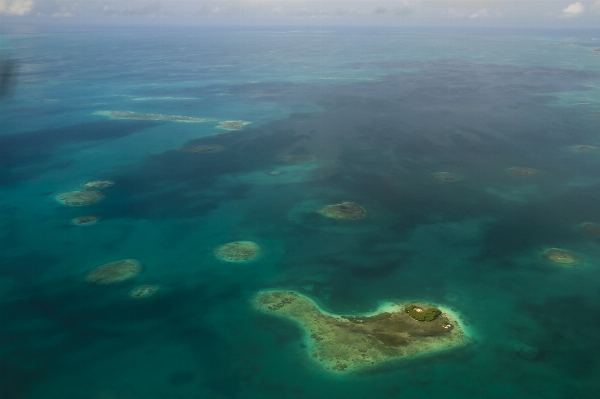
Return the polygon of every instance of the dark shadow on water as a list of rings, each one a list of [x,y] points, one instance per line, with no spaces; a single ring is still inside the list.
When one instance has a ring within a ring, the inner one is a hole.
[[[140,121],[96,121],[57,128],[40,130],[0,136],[0,185],[7,185],[21,180],[33,178],[50,170],[64,168],[70,165],[68,161],[51,161],[56,156],[52,153],[60,146],[71,143],[80,143],[114,139],[127,136],[158,125],[156,122]],[[26,166],[25,170],[15,169]]]
[[[226,200],[243,199],[252,188],[250,184],[224,184],[219,179],[225,175],[260,170],[278,161],[278,155],[305,137],[292,130],[270,132],[250,131],[223,137],[208,137],[192,141],[185,145],[221,144],[227,149],[218,153],[198,154],[172,150],[151,157],[136,167],[127,167],[117,172],[112,178],[120,184],[114,191],[116,195],[104,201],[105,211],[113,217],[153,218],[168,217],[174,218],[197,217],[217,208],[220,202]]]
[[[594,378],[600,371],[600,361],[597,355],[600,351],[600,343],[597,338],[600,334],[600,306],[581,296],[555,296],[547,299],[540,303],[520,303],[517,308],[537,322],[543,332],[538,334],[534,341],[541,352],[545,355],[544,359],[551,364],[562,373],[567,374],[570,378],[581,379]]]

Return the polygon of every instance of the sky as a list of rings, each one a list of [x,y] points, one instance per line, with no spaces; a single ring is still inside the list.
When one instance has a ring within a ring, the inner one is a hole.
[[[112,25],[287,25],[406,26],[493,26],[587,28],[600,28],[600,0],[386,0],[355,1],[350,0],[117,0],[0,0],[0,24],[34,23]]]

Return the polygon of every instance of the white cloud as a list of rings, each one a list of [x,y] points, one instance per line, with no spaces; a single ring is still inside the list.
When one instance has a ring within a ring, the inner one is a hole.
[[[31,12],[33,5],[33,0],[0,0],[0,13],[4,14],[15,15],[25,15]]]
[[[564,17],[574,17],[578,15],[582,14],[585,8],[583,4],[581,2],[577,2],[572,4],[571,4],[566,7],[562,11]]]
[[[476,13],[469,15],[469,19],[470,18],[487,17],[489,14],[488,10],[484,8],[482,9],[481,9]]]

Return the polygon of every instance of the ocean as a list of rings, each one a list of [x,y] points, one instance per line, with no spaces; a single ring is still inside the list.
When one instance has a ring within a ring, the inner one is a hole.
[[[19,74],[13,97],[0,103],[0,391],[3,399],[151,399],[492,398],[593,399],[600,387],[600,232],[581,227],[600,219],[600,32],[400,28],[173,28],[161,27],[1,35],[1,52],[17,61]],[[452,309],[470,339],[464,346],[348,372],[332,372],[310,356],[310,333],[297,323],[257,311],[251,300],[265,290],[295,291],[333,315],[358,315],[376,312],[381,304],[421,302]],[[106,284],[90,283],[89,272],[101,265],[125,259],[138,260],[142,271],[127,280]],[[68,206],[58,200],[61,193],[81,190],[82,182],[110,181],[113,185],[96,189],[104,198],[84,206]],[[248,240],[259,246],[259,256],[246,262],[228,262],[216,256],[219,245]],[[324,217],[318,210],[346,202],[360,204],[367,216],[351,220]],[[144,284],[159,288],[152,296],[132,299],[131,290]],[[97,216],[95,224],[73,225],[73,218]],[[564,251],[561,259],[548,259],[552,247]]]

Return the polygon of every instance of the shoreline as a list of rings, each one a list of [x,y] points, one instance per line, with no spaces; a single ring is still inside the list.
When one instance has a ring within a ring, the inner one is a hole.
[[[439,308],[442,312],[436,324],[418,324],[430,322],[418,322],[405,313],[404,307],[410,303],[423,304],[423,302],[395,301],[387,301],[380,303],[374,311],[354,314],[334,314],[325,310],[314,300],[293,290],[261,290],[254,295],[251,300],[255,310],[293,321],[303,332],[302,342],[306,345],[306,355],[328,372],[336,374],[343,371],[359,371],[401,361],[442,352],[464,346],[472,341],[471,330],[467,329],[459,314],[443,306],[439,307],[434,304],[426,304]],[[348,319],[356,317],[374,317],[388,312],[390,316],[380,319],[355,322]],[[453,327],[448,333],[439,333],[439,326],[445,318]],[[382,331],[379,326],[372,327],[378,323],[400,323],[395,326],[404,326],[405,330],[398,330],[393,325]],[[423,328],[438,328],[437,335],[428,335],[419,331]]]

